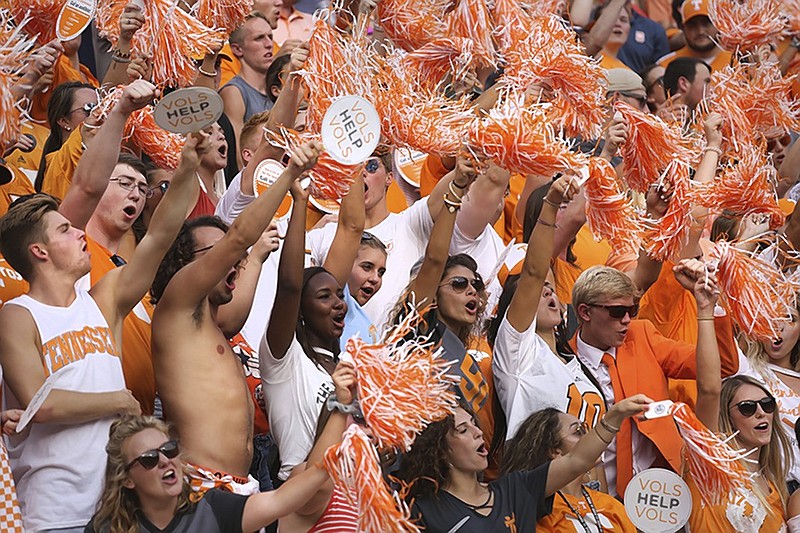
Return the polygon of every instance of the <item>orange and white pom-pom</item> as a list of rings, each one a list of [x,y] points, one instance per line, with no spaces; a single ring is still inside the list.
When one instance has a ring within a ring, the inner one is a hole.
[[[788,33],[791,35],[795,35],[800,34],[800,0],[783,0],[782,14],[787,21],[788,29]]]
[[[178,134],[168,132],[157,125],[153,117],[153,106],[147,106],[131,114],[126,124],[126,132],[129,132],[130,140],[133,144],[153,160],[158,167],[167,170],[174,170],[178,167],[185,142],[185,138]]]
[[[485,0],[459,0],[455,8],[446,15],[445,21],[447,25],[447,36],[471,40],[474,46],[472,48],[473,68],[496,68],[498,61],[498,57],[493,38],[493,22]]]
[[[697,188],[693,196],[695,203],[715,211],[729,210],[744,216],[757,213],[770,216],[770,229],[777,229],[785,223],[785,216],[779,204],[776,191],[777,171],[766,155],[763,145],[747,145],[742,147],[735,161],[727,162],[720,175],[714,181]]]
[[[719,505],[727,501],[734,491],[748,488],[751,483],[749,473],[743,463],[750,451],[746,450],[734,450],[730,445],[731,437],[723,440],[705,427],[688,406],[682,403],[675,403],[669,408],[685,444],[685,455],[688,468],[702,498],[709,505]]]
[[[42,45],[56,39],[56,23],[61,10],[68,0],[8,0],[9,10],[17,25],[21,25],[23,21],[27,19],[23,30],[30,36],[35,37],[38,43]]]
[[[382,477],[378,454],[368,437],[358,425],[352,424],[345,432],[341,443],[328,449],[323,460],[323,465],[334,484],[341,488],[342,494],[349,504],[357,510],[358,518],[355,530],[365,533],[383,533],[387,532],[406,533],[417,533],[420,529],[411,521],[408,507],[397,494],[393,493]]]
[[[223,28],[228,35],[244,23],[246,16],[253,10],[253,2],[250,0],[199,0],[195,7],[197,10],[196,16],[201,23],[210,28]]]
[[[727,309],[738,328],[749,336],[760,341],[772,341],[780,337],[783,326],[788,323],[792,310],[796,308],[795,297],[797,287],[787,279],[781,271],[760,259],[751,257],[745,252],[726,241],[719,241],[706,252],[706,259],[717,263],[716,272],[717,282],[721,291],[720,302]]]
[[[197,75],[197,70],[192,58],[199,57],[220,49],[227,36],[224,30],[211,29],[177,7],[177,3],[170,0],[148,0],[144,5],[145,24],[134,35],[132,45],[132,54],[152,55],[152,81],[155,85],[184,87],[192,85]],[[100,35],[115,44],[119,38],[119,18],[128,0],[99,0],[96,15],[96,22]]]
[[[436,39],[447,35],[447,26],[444,20],[445,13],[451,4],[451,0],[426,0],[422,2],[415,0],[383,0],[377,4],[376,14],[381,28],[394,45],[408,51],[412,51]]]
[[[621,254],[630,252],[634,254],[638,252],[643,229],[640,218],[631,201],[622,190],[614,168],[610,163],[603,159],[595,157],[591,157],[588,164],[590,173],[589,178],[584,186],[584,193],[586,197],[586,212],[587,222],[596,240],[606,239],[614,250],[619,250]]]
[[[101,123],[105,121],[111,111],[117,104],[120,100],[124,91],[125,86],[121,85],[107,90],[102,88],[98,90],[98,104],[91,110],[91,116],[95,118]]]
[[[653,228],[645,233],[645,247],[649,256],[661,262],[674,259],[679,256],[688,241],[692,219],[692,204],[690,190],[691,183],[689,174],[690,168],[688,164],[682,161],[674,160],[668,166],[664,174],[663,181],[668,182],[672,192],[666,212],[655,224]]]
[[[625,180],[629,188],[641,193],[646,193],[651,184],[655,182],[671,161],[676,160],[676,153],[680,151],[682,143],[682,136],[680,130],[677,126],[668,124],[654,115],[643,112],[621,101],[617,101],[614,105],[615,110],[621,114],[628,125],[628,134],[626,140],[621,149],[621,153],[625,163]]]
[[[22,125],[30,119],[25,111],[23,102],[18,101],[12,92],[12,88],[24,68],[34,42],[34,38],[25,33],[25,28],[30,19],[26,18],[19,19],[19,24],[15,25],[11,24],[9,11],[0,10],[0,149],[4,149],[12,145],[20,138]]]
[[[479,149],[502,167],[513,172],[546,176],[550,176],[571,168],[579,168],[585,166],[585,158],[571,151],[566,141],[558,135],[548,116],[549,105],[525,106],[525,94],[514,93],[502,98],[503,101],[490,110],[487,116],[475,120],[470,128],[468,144]]]
[[[441,349],[435,350],[431,342],[426,339],[408,340],[404,338],[422,318],[413,311],[397,326],[387,333],[382,344],[368,345],[356,336],[347,341],[346,350],[352,357],[358,372],[358,399],[364,418],[380,448],[399,448],[405,452],[409,449],[417,434],[431,423],[440,420],[453,413],[457,404],[456,393],[459,377],[447,374],[453,363],[441,357]]]
[[[435,40],[402,57],[401,61],[405,68],[411,72],[416,71],[416,76],[420,83],[434,88],[447,76],[451,74],[454,79],[462,79],[468,73],[471,64],[474,44],[472,40],[460,38],[452,38],[448,37]]]
[[[319,156],[316,165],[307,173],[311,180],[311,194],[316,198],[338,201],[346,195],[358,174],[362,169],[363,165],[345,165],[334,160],[326,150]],[[307,131],[302,133],[282,128],[279,134],[269,130],[264,130],[269,143],[289,153],[301,145],[312,140],[321,142],[321,136]]]
[[[530,34],[534,24],[530,16],[522,8],[521,4],[516,0],[495,0],[492,11],[492,15],[495,22],[495,33],[497,40],[499,51],[503,55],[519,43],[525,40]]]
[[[768,43],[776,36],[782,33],[784,26],[784,21],[781,16],[782,4],[781,0],[708,0],[708,15],[718,32],[718,40],[721,46],[726,50],[743,52],[754,51],[759,45]]]

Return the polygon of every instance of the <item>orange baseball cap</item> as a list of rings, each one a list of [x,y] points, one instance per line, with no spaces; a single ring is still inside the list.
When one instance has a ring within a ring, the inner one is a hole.
[[[692,18],[698,16],[709,16],[708,4],[708,0],[685,0],[681,7],[681,14],[683,23],[685,23]]]

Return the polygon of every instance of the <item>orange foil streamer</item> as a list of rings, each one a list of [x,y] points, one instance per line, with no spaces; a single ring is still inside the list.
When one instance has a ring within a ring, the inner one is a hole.
[[[613,166],[604,159],[593,157],[589,159],[590,176],[583,188],[586,198],[586,212],[587,222],[596,240],[605,238],[613,249],[618,250],[620,254],[638,252],[643,229],[640,218],[631,201],[622,189]]]

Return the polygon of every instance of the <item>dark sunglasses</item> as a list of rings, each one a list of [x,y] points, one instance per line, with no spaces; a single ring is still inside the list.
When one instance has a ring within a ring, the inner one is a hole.
[[[442,286],[449,285],[455,292],[464,292],[471,283],[476,292],[483,292],[485,285],[482,279],[478,277],[471,279],[461,276],[456,276],[441,285]]]
[[[179,447],[177,441],[170,440],[156,449],[146,451],[140,455],[126,466],[125,469],[127,471],[131,468],[138,462],[145,470],[150,470],[156,467],[159,462],[159,454],[161,454],[168,459],[172,459],[178,456],[179,452]]]
[[[590,304],[586,304],[592,307],[597,307],[605,309],[608,312],[609,316],[615,319],[623,319],[627,313],[631,319],[635,318],[638,314],[639,310],[639,304],[635,304],[631,306],[616,305]]]
[[[366,161],[365,166],[366,173],[373,174],[378,171],[380,165],[378,158],[371,158]]]
[[[70,115],[78,111],[82,111],[86,113],[87,115],[91,114],[92,110],[98,105],[96,102],[87,102],[82,106],[69,111],[68,115]]]
[[[767,150],[771,152],[775,150],[779,145],[785,148],[791,143],[791,135],[787,134],[779,138],[775,138],[767,140]]]
[[[758,401],[746,400],[738,403],[733,406],[738,409],[742,416],[749,417],[755,415],[758,405],[760,405],[763,412],[767,414],[773,413],[776,408],[776,400],[772,397],[765,397]]]
[[[619,91],[619,94],[626,97],[634,99],[642,106],[646,105],[647,101],[647,97],[639,94],[621,91]]]

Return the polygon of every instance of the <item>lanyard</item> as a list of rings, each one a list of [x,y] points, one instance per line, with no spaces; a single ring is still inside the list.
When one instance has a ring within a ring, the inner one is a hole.
[[[598,529],[598,533],[603,533],[604,529],[598,513],[589,494],[583,486],[581,486],[581,493],[588,505],[591,511]],[[583,517],[570,503],[561,491],[557,491],[559,495],[572,512],[577,518],[584,529],[588,533],[593,533]]]

